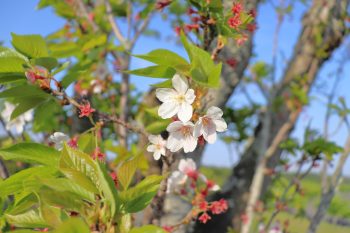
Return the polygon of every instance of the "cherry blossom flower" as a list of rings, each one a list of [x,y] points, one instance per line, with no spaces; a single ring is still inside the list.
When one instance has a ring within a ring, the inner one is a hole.
[[[188,159],[181,159],[179,163],[178,168],[179,171],[187,176],[193,177],[195,173],[198,174],[196,164],[191,158],[186,158]],[[198,175],[197,176],[198,178]]]
[[[209,221],[211,218],[205,211],[198,219],[200,222],[204,224],[208,222],[206,221]]]
[[[183,78],[178,74],[175,74],[172,79],[172,84],[175,89],[169,88],[160,88],[156,90],[156,97],[163,103],[160,107],[158,111],[159,116],[165,119],[173,117],[177,114],[179,119],[183,122],[189,121],[192,117],[193,109],[191,105],[195,98],[194,90],[189,88],[188,84],[187,79]]]
[[[67,143],[67,145],[71,147],[72,148],[77,149],[78,147],[78,138],[76,137],[74,137],[70,139]]]
[[[153,156],[155,160],[159,160],[161,156],[161,155],[165,156],[166,152],[165,148],[166,142],[161,136],[162,135],[150,135],[148,138],[151,143],[152,144],[148,146],[147,149],[148,152],[153,152]]]
[[[57,132],[53,133],[49,138],[49,141],[52,143],[54,143],[55,148],[60,151],[61,150],[63,149],[63,145],[65,141],[66,142],[70,140],[69,136],[68,136],[65,134],[61,132]]]
[[[188,158],[189,159],[181,159],[178,166],[178,170],[173,172],[169,178],[168,181],[168,185],[167,192],[170,193],[175,192],[179,192],[181,191],[181,187],[185,185],[188,179],[188,178],[197,179],[198,175],[198,173],[196,169],[196,165],[194,161],[192,159]]]
[[[198,208],[203,211],[206,211],[207,210],[209,205],[208,206],[208,202],[204,201],[202,201],[198,204]]]
[[[91,108],[90,104],[88,101],[86,104],[80,105],[79,109],[80,111],[79,118],[80,116],[80,118],[85,116],[88,117],[89,117],[91,113],[95,112],[95,109]]]
[[[4,105],[5,105],[5,109],[1,112],[1,115],[4,120],[6,124],[6,130],[12,130],[16,133],[18,134],[22,134],[24,129],[25,124],[33,119],[33,112],[32,110],[28,111],[23,114],[18,116],[14,119],[11,120],[11,115],[14,110],[17,107],[9,102],[5,102]]]
[[[215,142],[217,137],[216,131],[217,132],[223,132],[227,129],[227,125],[223,118],[222,117],[223,113],[221,109],[217,107],[213,106],[207,110],[207,114],[202,117],[200,117],[198,121],[196,123],[194,129],[194,136],[197,138],[202,135],[207,142],[211,144]]]
[[[232,17],[231,16],[228,20],[228,23],[229,27],[234,28],[232,29],[237,29],[242,23],[241,18],[240,20],[240,15],[236,15]]]
[[[206,189],[210,191],[215,191],[213,192],[220,190],[220,186],[216,184],[212,181],[207,179],[205,175],[201,174],[199,176],[201,179],[206,185]]]
[[[228,204],[226,200],[224,199],[220,199],[219,201],[215,201],[211,203],[211,205],[210,209],[212,213],[217,215],[218,214],[224,213],[228,208]]]
[[[239,14],[243,11],[243,7],[241,3],[234,3],[232,8],[231,10],[233,14]]]
[[[100,161],[104,161],[106,156],[104,153],[102,153],[100,148],[98,146],[96,149],[95,147],[94,153],[93,151],[92,157],[94,160],[99,159]]]
[[[183,173],[179,171],[174,171],[170,176],[168,179],[167,186],[167,193],[180,193],[181,191],[181,187],[184,186],[187,180],[187,176]]]
[[[180,121],[175,121],[168,125],[167,130],[169,133],[169,135],[166,146],[172,152],[176,152],[183,148],[185,153],[191,152],[194,151],[197,145],[197,138],[193,136],[194,126],[195,125],[191,122],[184,123]]]

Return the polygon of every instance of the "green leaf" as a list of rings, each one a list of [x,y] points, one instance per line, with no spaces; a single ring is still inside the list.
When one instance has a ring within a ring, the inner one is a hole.
[[[84,188],[91,192],[95,193],[99,193],[99,192],[95,185],[98,182],[97,165],[91,158],[90,156],[80,151],[72,149],[65,144],[61,154],[61,158],[59,164],[60,170],[69,178],[73,180]]]
[[[56,174],[57,170],[53,167],[49,167],[39,166],[38,167],[34,167],[23,170],[17,173],[16,173],[0,183],[0,197],[6,197],[13,194],[22,192],[23,190],[34,191],[36,191],[34,189],[41,186],[42,185],[37,182],[36,177],[50,177]]]
[[[40,179],[40,182],[53,190],[58,191],[70,193],[73,193],[77,195],[81,198],[92,203],[96,202],[95,201],[95,194],[85,189],[76,183],[68,179],[64,178],[54,178],[48,179],[42,178],[44,179]]]
[[[50,44],[49,43],[49,48],[51,52],[51,56],[58,58],[65,58],[69,57],[74,56],[80,53],[80,49],[78,45],[76,43],[72,42],[62,42],[64,43]]]
[[[3,159],[8,160],[12,160],[19,161],[27,163],[39,164],[57,167],[59,159],[59,152],[52,148],[41,144],[35,143],[29,143],[23,142],[25,143],[19,143],[8,148],[0,149],[0,155]]]
[[[112,217],[115,216],[117,208],[118,200],[117,195],[117,191],[114,182],[111,177],[107,172],[105,165],[103,164],[98,163],[98,175],[99,179],[97,184],[98,188],[102,191],[103,195],[106,199],[107,203],[110,205],[111,215]]]
[[[54,231],[51,233],[90,233],[90,231],[88,225],[80,218],[70,218],[66,221],[65,221]]]
[[[152,175],[147,177],[134,187],[120,193],[120,199],[122,200],[123,204],[123,208],[126,212],[130,213],[134,213],[142,210],[148,206],[151,202],[153,198],[157,193],[161,180],[162,182],[163,176]]]
[[[52,75],[54,75],[68,68],[70,64],[70,61],[67,61],[59,65],[59,67],[52,72]]]
[[[46,98],[38,97],[34,97],[32,98],[20,98],[15,101],[19,103],[11,114],[11,115],[10,119],[12,120],[28,111],[29,110],[33,108],[34,108],[47,100]]]
[[[89,191],[95,193],[102,193],[106,200],[110,206],[111,215],[114,216],[116,212],[117,206],[117,193],[112,178],[108,174],[105,167],[97,162],[91,159],[89,155],[77,150],[72,149],[65,144],[62,153],[60,163],[60,170],[67,176]]]
[[[52,227],[56,227],[60,225],[62,222],[60,218],[61,214],[61,208],[54,207],[49,205],[44,201],[40,200],[40,211],[41,215],[45,221],[47,223]]]
[[[53,69],[57,67],[58,66],[58,62],[56,58],[48,57],[39,57],[41,58],[37,58],[33,60],[33,63],[36,65],[44,67],[51,71]]]
[[[166,231],[161,228],[157,226],[151,225],[146,225],[141,227],[130,229],[132,230],[128,233],[166,233]]]
[[[148,125],[147,124],[146,131],[152,134],[158,134],[165,130],[168,125],[170,124],[171,120],[162,120],[164,119],[156,121],[155,121],[152,123]]]
[[[124,190],[128,189],[129,186],[132,180],[138,166],[138,163],[139,161],[137,157],[133,157],[133,158],[127,160],[123,162],[122,163],[118,168],[117,170],[117,174],[122,174],[122,175],[118,177],[118,180],[122,186]]]
[[[338,153],[343,152],[343,148],[339,146],[333,142],[328,141],[325,139],[321,137],[311,141],[305,142],[303,146],[303,149],[312,156],[318,156],[322,154],[322,153],[325,154],[326,158],[330,160],[331,160],[333,155]]]
[[[158,88],[172,88],[172,80],[170,79],[167,80],[160,83],[154,84],[151,86]]]
[[[19,81],[19,80],[26,81],[26,77],[25,77],[24,73],[0,73],[0,84],[2,84],[14,82]]]
[[[78,143],[77,143],[80,150],[84,152],[89,154],[93,153],[94,150],[96,145],[95,141],[96,139],[93,133],[85,133],[87,134],[80,135],[78,139]]]
[[[60,124],[58,115],[59,115],[63,112],[61,104],[60,106],[57,100],[51,97],[48,101],[44,102],[35,108],[35,110],[33,120],[33,128],[34,132],[51,132],[57,130],[57,129],[59,125]]]
[[[48,52],[47,48],[46,43],[43,37],[39,35],[18,35],[14,33],[11,33],[12,37],[12,44],[15,49],[28,57],[33,58],[44,57],[48,56]]]
[[[0,94],[0,98],[10,98],[17,97],[15,98],[32,97],[38,97],[47,98],[51,96],[49,95],[41,90],[41,89],[37,87],[32,85],[25,84],[23,85],[13,87],[1,92]]]
[[[22,59],[17,57],[10,57],[6,58],[4,57],[0,57],[0,73],[24,73],[24,70],[23,65],[27,63]]]
[[[134,56],[151,62],[162,66],[171,67],[183,74],[186,75],[187,73],[188,75],[191,68],[190,64],[183,58],[175,53],[171,51],[164,49],[156,49],[144,55],[134,55]]]
[[[38,233],[38,231],[28,230],[24,230],[26,229],[22,230],[16,230],[10,232],[12,233]]]
[[[26,62],[29,60],[24,56],[15,50],[10,48],[0,46],[0,58],[19,58]]]
[[[22,214],[14,215],[12,215],[6,214],[5,217],[8,222],[13,225],[17,227],[34,228],[44,228],[49,227],[49,225],[42,216],[39,210],[31,210]]]
[[[123,72],[127,73],[140,76],[158,78],[172,78],[176,72],[177,71],[170,67],[155,65],[157,66],[152,66],[144,68],[129,71],[125,71]]]
[[[75,194],[70,192],[64,191],[51,190],[47,188],[41,188],[39,192],[40,199],[46,203],[50,205],[60,207],[66,210],[71,211],[81,212],[84,204],[83,200],[79,196]]]
[[[23,192],[14,195],[14,200],[13,206],[6,210],[6,213],[11,215],[15,215],[23,213],[29,210],[33,209],[34,206],[38,206],[37,205],[39,201],[37,195],[33,193]]]
[[[213,62],[209,53],[194,45],[188,42],[184,34],[181,34],[181,40],[187,52],[191,62],[191,68],[190,73],[193,80],[202,85],[210,87],[218,87],[220,83],[220,77],[222,65],[221,63],[217,64]]]
[[[88,40],[83,46],[82,49],[83,51],[87,51],[93,48],[100,46],[105,45],[107,41],[107,37],[106,34],[101,34],[103,35],[95,35]]]

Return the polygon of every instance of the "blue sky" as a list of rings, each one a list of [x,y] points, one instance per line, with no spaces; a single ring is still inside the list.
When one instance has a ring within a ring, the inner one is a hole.
[[[48,8],[41,10],[36,10],[36,5],[39,1],[31,0],[2,0],[0,10],[0,40],[5,42],[5,45],[9,46],[11,37],[9,33],[14,32],[18,34],[36,34],[47,35],[63,25],[64,21],[55,15],[52,9]],[[252,61],[264,61],[270,63],[272,62],[273,35],[275,30],[277,18],[275,13],[270,4],[266,3],[259,8],[258,15],[258,30],[254,38],[255,44],[254,51],[255,55]],[[287,16],[283,23],[279,36],[277,78],[283,73],[284,59],[290,57],[293,51],[293,47],[295,43],[301,27],[300,22],[306,7],[298,3],[294,9],[291,17]],[[166,48],[177,52],[181,55],[185,56],[184,49],[165,38],[170,35],[174,35],[173,30],[157,16],[149,27],[154,28],[162,28],[163,35],[161,39],[148,38],[142,37],[135,48],[134,53],[139,54],[145,53],[157,48]],[[310,106],[306,107],[299,120],[296,128],[292,135],[300,139],[306,127],[311,120],[311,126],[322,131],[325,111],[324,99],[312,93],[313,99]],[[237,160],[237,155],[233,154],[229,155],[226,144],[218,142],[214,145],[208,146],[204,156],[204,164],[223,166],[228,166]],[[337,68],[337,64],[334,60],[342,59],[341,55],[345,50],[344,46],[334,54],[334,59],[324,65],[319,75],[318,85],[324,85],[322,90],[329,91],[333,80],[327,76],[332,72]],[[350,100],[350,93],[348,89],[350,86],[350,81],[348,77],[350,73],[350,67],[345,65],[342,80],[337,91],[338,95]],[[140,77],[132,77],[132,83],[136,84],[141,90],[147,90],[150,84],[154,83],[154,80]],[[341,145],[344,144],[346,137],[346,129],[341,129],[332,139]],[[256,88],[250,86],[250,91],[256,101],[261,102],[261,97]],[[229,101],[234,105],[240,105],[244,104],[244,99],[239,95]],[[132,67],[135,68],[146,66],[146,62],[135,59],[132,62]],[[344,170],[345,174],[350,175],[350,162],[348,161]],[[338,121],[336,118],[332,118],[331,129],[335,127]]]

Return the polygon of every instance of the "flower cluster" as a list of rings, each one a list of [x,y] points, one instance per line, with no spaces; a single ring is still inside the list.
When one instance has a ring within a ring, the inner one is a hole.
[[[195,163],[192,159],[189,158],[185,159],[181,159],[178,166],[178,170],[174,171],[171,175],[168,180],[168,185],[167,192],[177,194],[184,196],[191,196],[192,203],[193,207],[191,216],[194,218],[198,217],[199,222],[205,223],[211,219],[210,214],[216,215],[220,214],[224,212],[228,209],[228,205],[226,200],[222,199],[215,201],[211,202],[207,202],[206,199],[210,191],[217,191],[221,188],[219,186],[210,180],[209,180],[202,174],[198,171]]]
[[[22,134],[24,130],[25,124],[33,119],[33,112],[32,110],[28,111],[17,117],[11,120],[11,116],[16,107],[15,105],[10,103],[11,102],[6,102],[4,103],[5,107],[3,111],[2,109],[1,116],[5,122],[6,126],[6,130],[17,133],[18,134]]]
[[[235,2],[237,3],[233,3],[231,10],[232,15],[228,18],[227,23],[229,27],[238,31],[238,33],[241,29],[245,29],[251,33],[255,31],[257,27],[255,22],[251,22],[247,24],[247,25],[243,27],[245,19],[243,15],[247,15],[254,19],[256,16],[256,11],[252,10],[248,12],[246,12],[241,2]],[[235,39],[238,46],[240,46],[245,43],[248,39],[248,35],[244,33],[240,33]]]
[[[164,119],[172,118],[176,119],[165,128],[169,132],[169,136],[166,142],[160,135],[156,136],[152,135],[148,138],[151,143],[146,150],[153,153],[154,157],[157,161],[163,154],[164,156],[167,148],[172,152],[176,152],[183,148],[184,152],[187,153],[194,151],[197,146],[199,138],[203,137],[210,144],[215,143],[217,136],[216,132],[223,132],[227,129],[227,125],[222,117],[223,113],[220,108],[213,106],[207,109],[206,114],[199,116],[197,121],[194,122],[193,112],[194,110],[192,105],[196,97],[194,90],[190,88],[187,79],[176,73],[172,79],[172,84],[173,88],[160,88],[156,90],[156,96],[162,103],[158,111],[159,116]]]

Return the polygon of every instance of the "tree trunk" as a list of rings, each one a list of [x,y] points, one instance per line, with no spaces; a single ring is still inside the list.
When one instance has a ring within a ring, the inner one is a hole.
[[[225,214],[218,216],[213,216],[213,219],[205,225],[197,223],[195,233],[204,232],[208,233],[213,232],[217,233],[226,232],[229,226],[234,226],[235,230],[240,229],[241,221],[240,216],[245,213],[246,205],[250,195],[250,186],[254,177],[257,165],[257,161],[260,161],[266,153],[262,148],[270,148],[278,135],[284,139],[288,137],[299,115],[301,106],[297,109],[290,109],[284,103],[280,106],[276,106],[276,98],[283,96],[292,96],[290,86],[291,82],[297,85],[307,93],[310,89],[322,64],[330,57],[332,53],[341,43],[345,35],[344,14],[349,1],[345,0],[339,1],[327,1],[315,0],[303,20],[303,27],[298,42],[295,47],[294,53],[282,80],[271,95],[270,107],[266,108],[274,111],[261,114],[259,122],[255,130],[254,140],[247,149],[236,166],[233,168],[232,173],[221,191],[213,196],[212,199],[229,198],[230,204],[230,209]],[[276,144],[269,153],[270,155],[266,166],[273,169],[279,161],[280,151]],[[264,192],[268,186],[270,180],[265,178],[262,192]],[[265,117],[269,117],[272,124],[267,124]],[[316,38],[322,38],[322,41],[317,41]],[[261,194],[261,189],[257,191]],[[267,143],[268,147],[263,146]],[[258,175],[264,175],[262,172]]]

